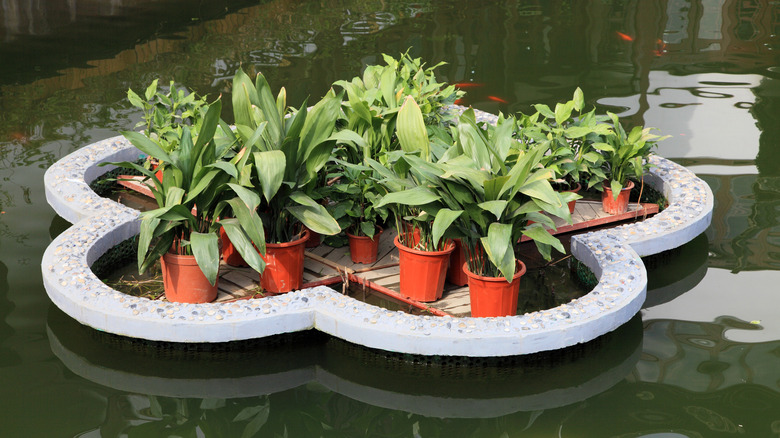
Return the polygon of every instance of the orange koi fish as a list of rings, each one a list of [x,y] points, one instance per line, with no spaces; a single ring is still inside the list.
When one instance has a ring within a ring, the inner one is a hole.
[[[508,104],[508,101],[505,100],[496,96],[495,96],[490,95],[486,97],[490,100],[501,103]]]
[[[631,41],[635,40],[630,36],[621,32],[616,32],[616,33],[622,40],[627,41]]]
[[[482,87],[485,85],[481,83],[465,82],[461,82],[463,83],[459,83],[453,84],[458,88],[467,88]]]

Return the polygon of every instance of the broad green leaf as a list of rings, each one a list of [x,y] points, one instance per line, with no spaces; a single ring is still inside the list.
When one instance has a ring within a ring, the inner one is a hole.
[[[483,202],[477,205],[484,210],[488,211],[494,215],[496,220],[501,220],[503,214],[507,206],[507,200],[495,200]]]
[[[249,208],[254,210],[261,204],[261,200],[258,194],[254,191],[240,185],[231,183],[228,183],[228,185],[239,197],[247,206]]]
[[[556,104],[555,113],[555,120],[558,125],[561,125],[570,118],[573,106],[573,102],[569,102],[565,103],[560,103]]]
[[[195,156],[200,156],[202,150],[205,145],[213,139],[216,129],[219,124],[222,105],[221,100],[218,99],[210,105],[202,122],[195,145],[194,152]]]
[[[139,270],[143,266],[146,254],[147,254],[156,229],[160,223],[160,219],[151,217],[153,218],[145,218],[141,221],[139,238],[138,243],[137,259]]]
[[[508,281],[511,282],[515,272],[515,259],[511,240],[512,224],[502,224],[494,222],[490,224],[487,237],[482,237],[480,240],[492,264],[495,265]]]
[[[192,232],[190,236],[191,239],[192,251],[198,265],[212,286],[216,284],[219,267],[219,238],[217,234],[213,233],[204,233]]]
[[[454,211],[448,208],[443,208],[437,212],[432,225],[432,234],[434,246],[438,247],[440,240],[452,224],[464,212],[461,210]]]
[[[128,99],[133,106],[139,108],[143,109],[144,107],[144,102],[132,89],[128,89],[127,94]]]
[[[264,260],[260,256],[261,253],[265,254],[265,241],[262,239],[262,245],[256,248],[249,239],[240,225],[238,219],[222,219],[220,223],[228,236],[231,242],[241,255],[245,262],[256,271],[260,273],[264,271],[266,265]],[[260,253],[257,251],[261,246]]]
[[[542,227],[538,226],[529,227],[522,231],[522,234],[530,238],[536,242],[552,246],[562,253],[565,253],[565,249],[559,240],[550,234],[547,230]],[[549,261],[549,256],[545,258]]]
[[[154,79],[145,91],[145,100],[150,101],[154,96],[157,93],[158,79]]]
[[[401,108],[398,113],[398,118],[396,124],[397,135],[403,151],[411,153],[420,152],[420,156],[425,160],[430,161],[430,147],[427,132],[421,111],[413,97],[407,96]]]
[[[337,222],[328,212],[325,207],[321,205],[302,192],[292,192],[289,199],[301,205],[288,206],[285,208],[307,227],[313,231],[325,235],[334,235],[339,233],[341,229]]]
[[[381,201],[375,206],[378,208],[390,204],[394,204],[414,206],[418,206],[428,204],[440,200],[439,195],[423,187],[419,187],[389,193],[383,197]]]
[[[583,137],[593,132],[593,131],[590,127],[582,126],[572,126],[564,130],[564,133],[567,138],[573,138],[571,139],[579,138]]]
[[[255,79],[255,85],[257,102],[253,102],[261,110],[266,121],[268,121],[267,130],[269,137],[273,143],[278,143],[283,136],[284,129],[282,115],[278,112],[276,100],[274,99],[267,81],[262,73],[258,73]]]
[[[623,186],[620,182],[616,180],[612,180],[610,183],[610,188],[611,188],[614,200],[617,200],[621,190],[622,190]]]
[[[255,88],[250,78],[239,67],[233,78],[232,100],[234,119],[235,125],[242,125],[250,127],[254,127],[255,125],[252,114],[252,105],[257,103],[252,100],[256,101]]]
[[[264,197],[269,202],[272,200],[278,191],[284,179],[284,174],[286,167],[286,159],[285,155],[282,151],[274,150],[269,151],[259,152],[254,152],[256,171]]]
[[[536,104],[532,106],[540,113],[540,114],[546,118],[553,119],[555,118],[555,113],[553,113],[547,105],[541,104]]]
[[[248,206],[239,198],[234,198],[228,201],[228,202],[236,219],[243,230],[261,252],[265,253],[265,233],[262,221],[255,209]]]
[[[121,131],[121,134],[133,144],[137,148],[142,152],[149,156],[164,162],[171,162],[171,158],[169,156],[161,146],[144,135],[140,133],[132,131]]]
[[[583,110],[585,102],[584,99],[584,94],[578,86],[573,95],[573,97],[574,109],[580,112]]]
[[[541,199],[545,202],[552,204],[556,204],[561,202],[547,180],[539,180],[529,184],[525,184],[519,188],[519,191],[533,198]]]
[[[172,187],[166,192],[165,206],[170,207],[177,204],[181,204],[182,200],[184,196],[185,192],[182,188],[178,187]]]

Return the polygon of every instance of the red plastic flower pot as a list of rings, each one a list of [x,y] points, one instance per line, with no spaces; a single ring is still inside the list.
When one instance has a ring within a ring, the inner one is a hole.
[[[400,293],[405,296],[421,302],[431,302],[441,298],[450,256],[455,247],[454,243],[448,242],[443,251],[426,251],[416,250],[402,245],[396,235],[394,242],[399,251],[400,279]]]
[[[462,268],[463,265],[466,261],[464,251],[462,247],[462,243],[460,239],[453,239],[453,241],[455,248],[450,257],[450,262],[447,275],[447,281],[453,285],[464,286],[468,283],[468,278]]]
[[[230,240],[225,231],[221,227],[220,232],[220,237],[222,245],[222,253],[223,261],[227,264],[231,266],[238,267],[247,267],[248,265],[235,247]]]
[[[573,214],[575,210],[577,201],[576,199],[568,202],[568,207],[571,215],[572,214]],[[581,190],[581,184],[578,183],[575,188],[574,188],[570,190],[565,190],[562,192],[571,192],[576,194],[577,193]]]
[[[308,248],[313,248],[319,246],[321,242],[321,235],[318,233],[311,230],[307,227],[304,228],[309,232],[310,236],[306,243],[305,247]]]
[[[272,243],[266,243],[266,255],[262,256],[266,264],[264,272],[260,275],[261,285],[264,291],[278,293],[287,292],[300,289],[302,284],[305,244],[309,236],[309,232],[305,230],[299,239],[289,242],[276,244]]]
[[[377,226],[373,239],[366,236],[358,236],[351,234],[348,231],[346,234],[349,242],[350,254],[351,259],[354,263],[371,264],[377,261],[378,246],[380,237],[383,231],[382,228]]]
[[[626,187],[623,188],[618,195],[617,199],[614,198],[612,190],[606,182],[604,184],[604,189],[602,193],[602,207],[605,212],[612,215],[621,214],[627,212],[629,200],[630,192],[634,185],[633,181],[629,181]]]
[[[213,287],[209,282],[192,255],[180,255],[167,253],[160,258],[166,299],[171,302],[192,303],[207,303],[215,300],[218,293],[217,280]]]
[[[527,271],[523,262],[517,259],[517,267],[512,282],[508,282],[505,277],[485,277],[477,275],[469,271],[467,262],[462,265],[462,269],[468,277],[469,292],[471,304],[471,317],[496,317],[516,315],[517,309],[519,285],[521,276]]]

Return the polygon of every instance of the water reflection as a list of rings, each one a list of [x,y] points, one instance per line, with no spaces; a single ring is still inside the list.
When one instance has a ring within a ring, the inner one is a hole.
[[[200,352],[161,344],[147,344],[110,335],[101,335],[76,323],[53,307],[48,317],[48,336],[52,350],[70,371],[88,380],[122,392],[149,394],[149,398],[204,399],[203,403],[219,401],[219,407],[232,405],[231,399],[258,397],[285,397],[291,391],[317,398],[319,392],[336,393],[341,397],[383,409],[439,418],[495,418],[519,412],[553,409],[579,402],[609,389],[633,370],[639,358],[642,327],[640,318],[635,318],[615,332],[593,343],[564,352],[520,358],[473,360],[461,358],[423,358],[375,352],[315,333],[279,337],[253,344],[237,343]],[[302,410],[319,409],[315,406],[297,406]]]

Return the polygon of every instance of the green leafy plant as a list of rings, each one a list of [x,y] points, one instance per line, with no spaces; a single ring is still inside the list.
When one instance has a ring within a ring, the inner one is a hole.
[[[554,183],[565,189],[574,189],[578,183],[582,183],[588,188],[599,187],[606,176],[602,168],[604,159],[596,145],[602,142],[603,137],[612,133],[612,127],[595,114],[595,109],[583,114],[584,104],[584,96],[580,88],[576,88],[572,100],[556,104],[554,111],[544,104],[533,105],[537,112],[529,116],[521,114],[518,122],[520,126],[520,140],[527,146],[538,144],[545,144],[548,150],[542,160],[543,164],[554,172]]]
[[[219,267],[219,230],[223,225],[227,231],[234,233],[238,230],[257,242],[262,242],[262,223],[255,211],[259,198],[230,183],[231,176],[236,174],[236,157],[231,161],[222,160],[229,148],[217,146],[214,137],[220,122],[221,101],[217,100],[208,106],[204,116],[193,119],[193,127],[183,126],[180,144],[175,150],[167,151],[163,148],[160,138],[137,132],[121,132],[131,143],[149,156],[166,163],[161,181],[153,177],[152,172],[137,164],[129,162],[113,163],[121,167],[133,169],[150,178],[153,184],[150,188],[158,205],[157,209],[141,213],[141,224],[138,245],[138,258],[139,272],[143,273],[151,264],[167,252],[183,255],[193,255],[199,267],[211,284],[215,284]],[[264,262],[250,244],[237,248],[251,267],[261,272],[264,267]],[[218,221],[222,211],[230,205],[238,218],[231,221]]]
[[[392,205],[398,220],[410,221],[421,228],[421,246],[436,249],[446,237],[460,237],[466,249],[469,269],[478,275],[511,278],[515,272],[515,245],[523,234],[533,239],[542,254],[549,259],[552,246],[563,252],[562,244],[544,228],[554,228],[554,221],[542,211],[571,221],[566,203],[569,195],[555,193],[549,182],[553,171],[540,165],[546,149],[544,145],[536,145],[528,150],[521,149],[513,137],[516,127],[515,118],[501,119],[496,127],[477,125],[472,109],[460,116],[460,123],[452,130],[456,140],[446,155],[437,162],[428,161],[412,152],[401,152],[388,170],[375,161],[372,166],[380,176],[379,181],[388,191],[378,205]],[[536,222],[529,225],[529,219]]]
[[[442,136],[442,129],[455,120],[455,114],[447,109],[464,93],[451,86],[436,81],[434,70],[444,63],[427,68],[420,58],[411,58],[407,52],[402,54],[399,60],[387,55],[382,55],[386,65],[368,65],[361,76],[348,81],[337,81],[333,84],[345,90],[347,98],[343,105],[345,128],[355,132],[363,138],[365,143],[364,157],[384,162],[384,155],[400,147],[395,135],[396,116],[408,97],[416,101],[425,117],[423,122],[431,131],[431,136]]]
[[[604,158],[603,165],[605,176],[616,199],[623,187],[628,183],[629,179],[641,180],[644,174],[651,166],[647,160],[657,142],[668,138],[668,136],[658,136],[649,132],[654,128],[644,128],[640,126],[634,126],[628,134],[620,123],[618,116],[612,113],[607,113],[612,122],[614,129],[603,137],[603,141],[593,145],[602,152]]]
[[[273,243],[289,242],[302,232],[301,224],[320,234],[333,235],[340,231],[339,225],[323,206],[318,203],[307,193],[318,180],[318,174],[330,157],[333,149],[339,138],[349,137],[349,133],[333,134],[342,98],[331,91],[310,109],[304,103],[298,110],[287,107],[285,89],[281,90],[275,100],[263,74],[258,74],[254,83],[240,68],[234,77],[232,102],[235,121],[235,133],[229,130],[225,133],[239,145],[237,171],[232,181],[239,195],[252,191],[260,195],[259,212],[263,225],[261,229],[264,238],[258,248],[264,253],[266,240]],[[225,228],[231,241],[238,246],[249,245],[249,236],[236,229]]]
[[[141,127],[148,136],[154,139],[166,152],[170,152],[179,146],[183,132],[183,127],[187,126],[192,127],[198,119],[202,118],[206,107],[206,98],[176,87],[174,81],[170,82],[167,90],[161,90],[158,86],[158,79],[154,79],[143,94],[143,98],[131,89],[127,90],[127,96],[131,105],[142,110],[143,114],[143,120],[136,124],[136,128]]]

